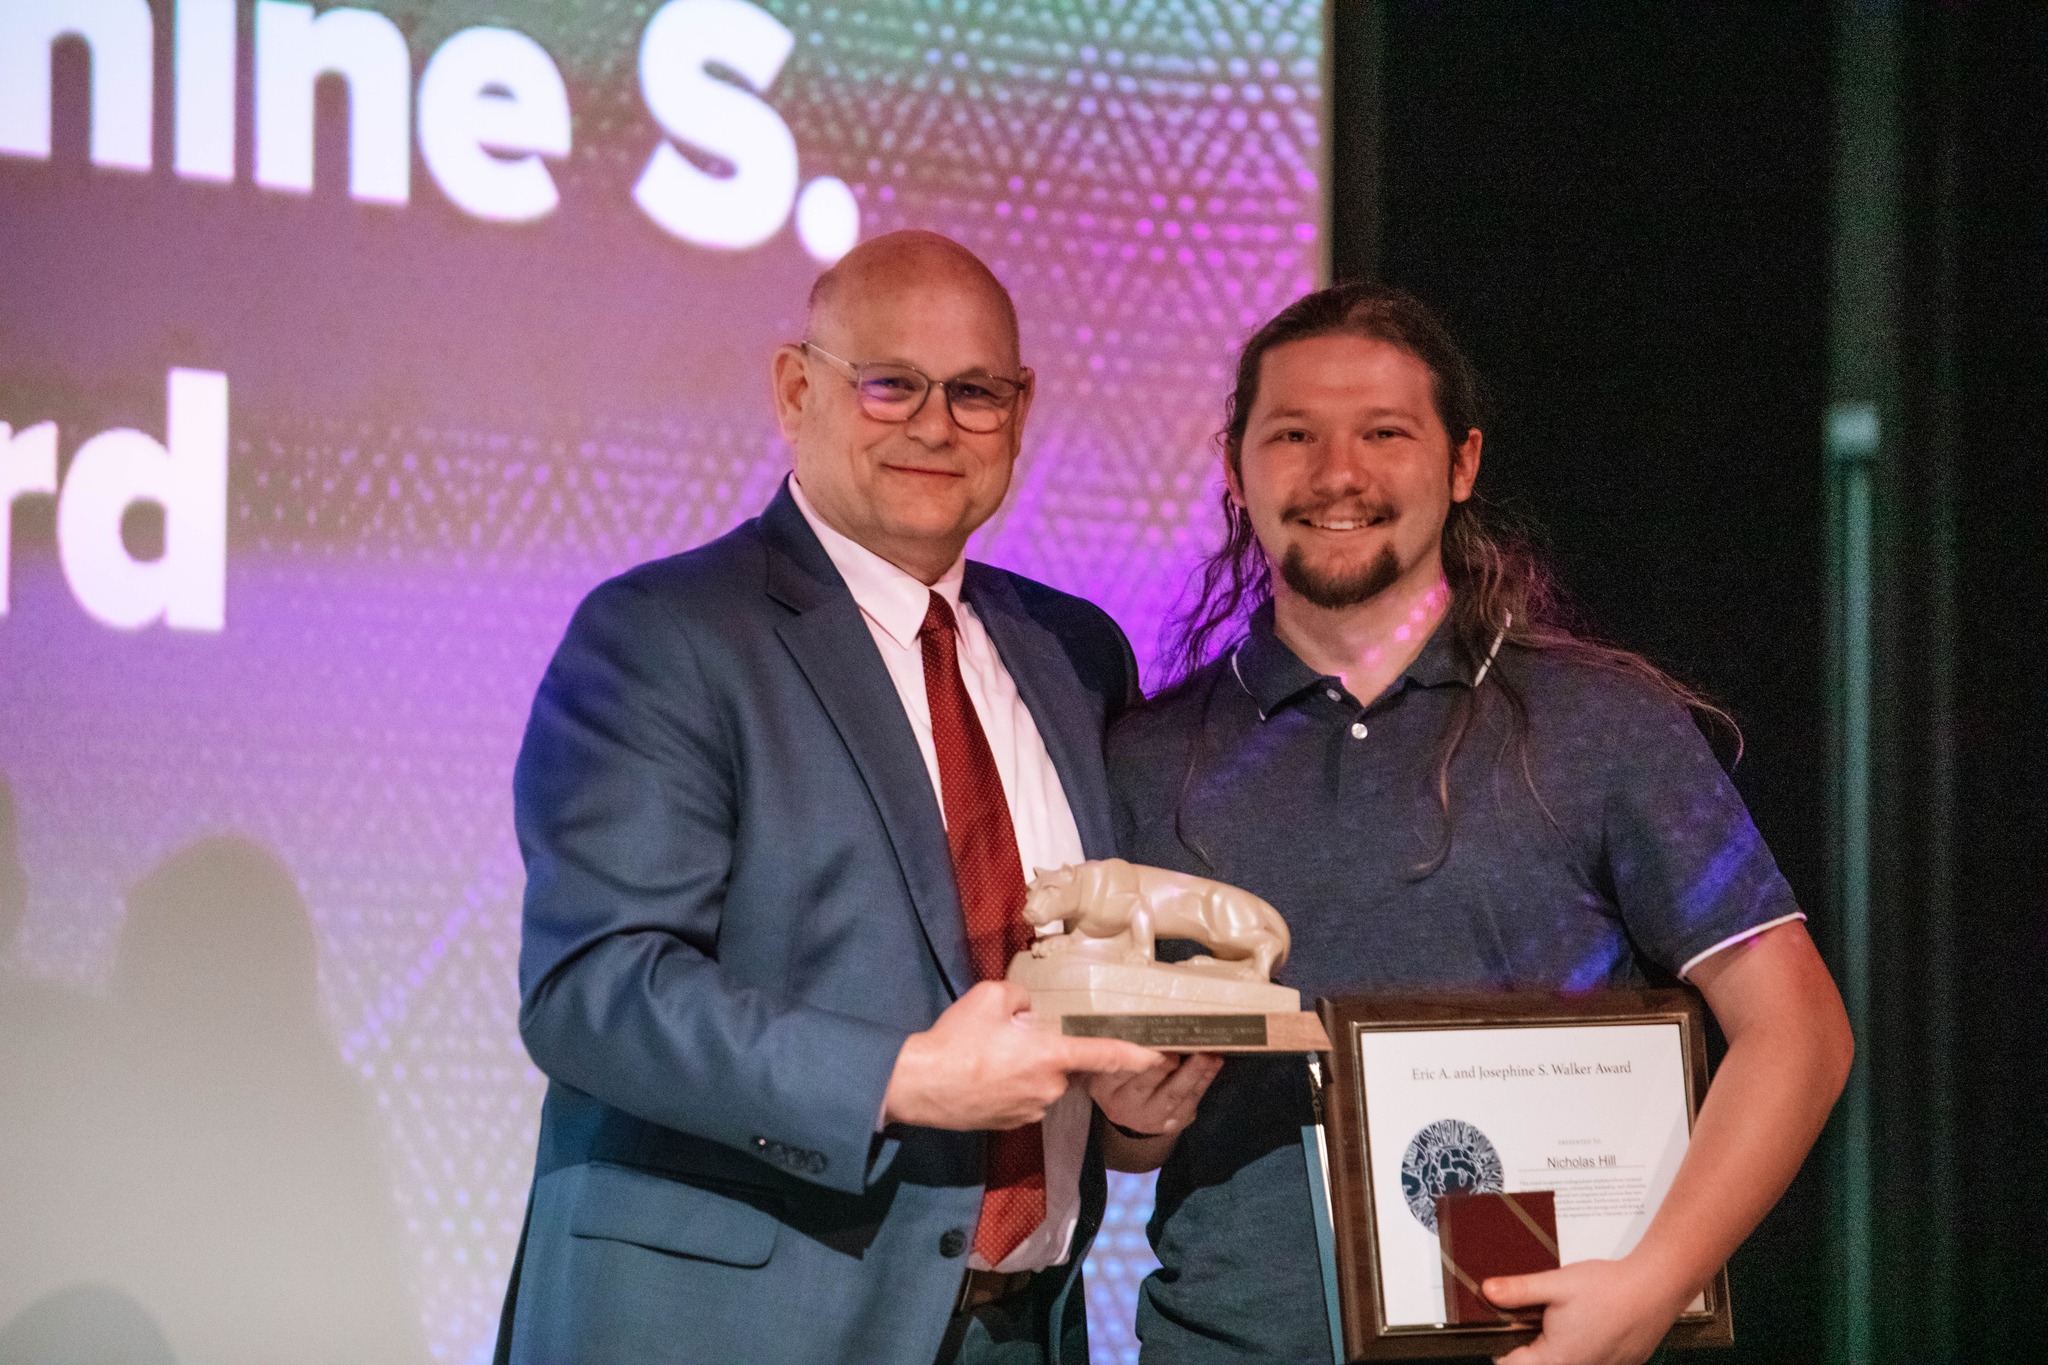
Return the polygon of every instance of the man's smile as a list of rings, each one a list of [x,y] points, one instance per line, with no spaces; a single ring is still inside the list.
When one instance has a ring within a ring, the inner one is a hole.
[[[1291,509],[1286,518],[1290,523],[1325,532],[1345,533],[1371,529],[1391,524],[1398,514],[1391,507],[1379,506],[1361,509],[1303,511]]]
[[[907,465],[893,462],[883,462],[880,467],[893,473],[944,479],[957,479],[965,477],[965,471],[958,470]]]

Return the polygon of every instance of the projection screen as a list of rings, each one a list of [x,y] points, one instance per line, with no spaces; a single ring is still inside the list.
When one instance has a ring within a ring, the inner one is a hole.
[[[509,772],[537,677],[580,595],[628,565],[702,543],[762,509],[788,466],[767,405],[766,356],[796,332],[814,273],[857,240],[906,225],[941,230],[980,252],[1015,294],[1040,390],[1013,494],[971,553],[1101,602],[1150,660],[1160,624],[1214,530],[1215,446],[1233,344],[1321,272],[1324,16],[1317,0],[796,3],[689,0],[384,0],[347,7],[253,0],[0,0],[0,672],[0,1356],[25,1342],[118,1339],[188,1362],[485,1360],[529,1182],[541,1085],[514,1028],[521,868],[511,830]],[[1128,1359],[1147,1191],[1126,1179],[1090,1269],[1097,1358]]]

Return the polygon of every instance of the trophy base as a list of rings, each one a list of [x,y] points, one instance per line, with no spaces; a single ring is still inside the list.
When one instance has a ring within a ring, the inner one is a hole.
[[[1187,963],[1134,965],[1061,955],[1037,957],[1027,951],[1014,958],[1007,976],[1031,991],[1034,1015],[1040,1026],[1069,1036],[1110,1037],[1168,1051],[1288,1052],[1328,1050],[1327,1037],[1316,1014],[1301,1011],[1299,991],[1242,976],[1235,967],[1206,958]]]

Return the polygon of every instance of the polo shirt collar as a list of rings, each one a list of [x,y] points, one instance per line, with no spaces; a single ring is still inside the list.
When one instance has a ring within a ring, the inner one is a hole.
[[[1411,686],[1432,687],[1454,684],[1470,685],[1470,679],[1458,661],[1454,633],[1451,627],[1451,619],[1448,613],[1432,632],[1423,649],[1402,674]]]
[[[1247,637],[1233,653],[1229,662],[1241,685],[1255,703],[1262,720],[1316,688],[1328,685],[1334,680],[1316,673],[1277,637],[1274,624],[1274,605],[1269,597],[1250,617]],[[1430,687],[1470,683],[1458,661],[1448,614],[1433,632],[1416,659],[1406,667],[1392,692],[1400,686]]]
[[[1247,636],[1230,657],[1230,667],[1264,719],[1325,680],[1277,638],[1274,626],[1275,607],[1269,597],[1251,614]]]
[[[928,610],[930,592],[939,592],[958,619],[966,558],[957,559],[936,584],[929,585],[828,525],[818,513],[792,475],[789,484],[792,497],[863,613],[897,644],[906,649],[915,648]]]

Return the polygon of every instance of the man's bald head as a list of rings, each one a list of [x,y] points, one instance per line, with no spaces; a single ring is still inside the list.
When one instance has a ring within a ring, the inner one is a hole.
[[[988,305],[1008,345],[1013,367],[1019,356],[1018,324],[1013,301],[1003,285],[973,251],[938,233],[909,228],[864,241],[816,279],[809,296],[806,334],[824,344],[826,335],[842,336],[850,320],[880,300],[928,290],[956,291]]]
[[[778,348],[771,366],[779,427],[793,451],[797,484],[825,523],[930,585],[957,562],[971,533],[998,509],[1007,491],[1031,402],[1032,373],[1020,363],[1017,317],[1008,293],[980,259],[962,246],[932,232],[900,231],[862,243],[819,278],[812,292],[807,339]],[[1001,425],[962,427],[954,415],[955,396],[1010,392],[1016,387]],[[882,397],[921,390],[915,408],[877,415],[859,388],[868,381]],[[922,387],[893,367],[906,367],[930,382]],[[871,380],[855,381],[871,365]]]

